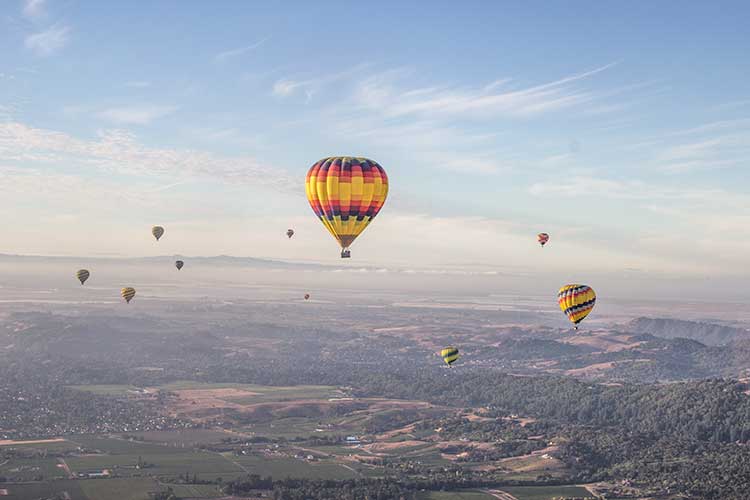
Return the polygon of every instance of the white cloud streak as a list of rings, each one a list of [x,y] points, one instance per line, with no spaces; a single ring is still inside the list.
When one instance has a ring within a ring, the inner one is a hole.
[[[46,0],[24,0],[23,5],[22,12],[24,16],[30,19],[36,19],[42,17],[46,14]]]
[[[35,33],[26,37],[25,41],[25,45],[27,49],[31,50],[39,56],[47,56],[51,55],[65,47],[68,43],[71,29],[69,26],[61,25],[55,25],[41,32]]]
[[[226,62],[227,60],[243,55],[247,53],[255,50],[260,47],[271,38],[270,37],[266,37],[252,44],[247,46],[229,50],[220,53],[215,55],[214,58],[215,62],[220,63]]]
[[[702,189],[669,187],[655,185],[651,183],[638,180],[625,181],[591,177],[579,176],[564,180],[553,180],[545,182],[538,182],[531,185],[528,192],[535,196],[553,196],[569,198],[588,197],[625,200],[642,200],[652,202],[682,201],[695,205],[699,204],[703,206],[719,203],[723,205],[742,206],[748,204],[748,199],[720,189]]]
[[[101,118],[119,124],[147,125],[155,120],[166,116],[175,112],[179,108],[172,106],[146,105],[148,106],[134,106],[109,108],[96,114]]]
[[[306,96],[307,101],[325,85],[335,82],[344,80],[356,77],[360,71],[368,66],[367,64],[359,64],[345,71],[335,73],[320,77],[307,79],[297,79],[286,77],[278,79],[274,84],[272,88],[272,95],[283,98],[292,96],[299,92],[303,92]]]
[[[573,75],[548,83],[524,88],[510,89],[511,80],[506,79],[493,82],[481,88],[462,88],[448,89],[432,87],[403,90],[396,88],[396,82],[403,77],[403,71],[388,72],[381,75],[371,77],[359,83],[355,92],[355,102],[365,108],[378,111],[386,116],[397,117],[412,115],[433,116],[490,117],[494,116],[527,117],[553,112],[591,102],[597,99],[597,94],[571,85],[602,72],[612,67],[614,63],[586,72]]]
[[[256,185],[287,192],[295,190],[299,184],[298,179],[292,178],[282,170],[268,166],[252,157],[224,157],[202,151],[149,148],[140,144],[133,134],[119,130],[103,131],[96,140],[83,140],[61,132],[31,127],[18,122],[0,123],[0,162],[27,163],[38,162],[43,165],[54,165],[89,167],[106,172],[114,172],[135,177],[194,178],[208,179],[229,184]]]

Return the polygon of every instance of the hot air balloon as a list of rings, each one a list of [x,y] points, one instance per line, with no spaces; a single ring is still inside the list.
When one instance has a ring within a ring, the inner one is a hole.
[[[549,241],[549,235],[546,233],[539,233],[537,236],[538,241],[542,247]]]
[[[289,237],[287,238],[292,238],[292,237],[294,234],[294,230],[290,228],[290,229],[287,230],[286,235]]]
[[[181,270],[184,265],[184,262],[181,260],[176,260],[175,263],[175,267],[179,270]]]
[[[80,281],[81,285],[83,285],[90,275],[89,271],[85,269],[81,269],[76,272],[76,276],[79,281]]]
[[[153,236],[155,237],[157,241],[159,240],[164,233],[165,232],[163,227],[161,226],[153,226],[151,231]]]
[[[310,294],[306,293],[304,296],[305,301],[306,300],[309,300],[310,296]]]
[[[321,160],[314,164],[307,173],[305,186],[308,200],[315,214],[342,247],[341,258],[351,257],[349,247],[371,222],[380,211],[386,199],[388,190],[388,180],[384,169],[377,163],[369,159],[358,157],[330,157]]]
[[[558,296],[558,302],[560,307],[563,312],[574,325],[574,329],[578,330],[578,323],[588,316],[593,309],[596,301],[596,295],[593,289],[587,285],[575,284],[568,284],[559,289]]]
[[[447,365],[451,366],[459,357],[459,350],[455,347],[450,346],[442,349],[440,354]]]
[[[121,294],[122,298],[126,300],[127,303],[129,303],[135,295],[136,293],[135,289],[131,287],[125,287],[121,289]]]

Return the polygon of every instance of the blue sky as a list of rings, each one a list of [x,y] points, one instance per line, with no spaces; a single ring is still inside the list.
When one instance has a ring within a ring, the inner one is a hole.
[[[743,275],[750,250],[750,185],[747,166],[750,149],[750,34],[750,8],[746,2],[699,3],[695,2],[377,2],[167,2],[149,3],[61,0],[7,0],[0,7],[0,213],[5,221],[2,252],[75,255],[228,254],[337,262],[336,246],[308,208],[303,187],[305,171],[319,158],[337,154],[365,155],[378,161],[389,173],[392,190],[383,212],[352,249],[359,262],[387,265],[481,266],[519,271],[553,271],[579,276],[591,271],[683,275]],[[540,263],[534,240],[539,230],[553,237]],[[167,236],[155,247],[148,230],[154,223],[167,226]],[[299,233],[291,246],[282,233],[291,225]]]

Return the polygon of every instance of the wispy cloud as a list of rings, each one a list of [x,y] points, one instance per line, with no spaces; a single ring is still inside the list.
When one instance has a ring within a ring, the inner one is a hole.
[[[214,57],[215,62],[221,63],[233,58],[243,55],[256,49],[262,46],[266,42],[270,39],[270,37],[266,37],[250,45],[225,51],[217,54]]]
[[[672,263],[688,274],[702,268],[725,274],[734,274],[745,268],[743,264],[750,249],[750,236],[745,229],[750,221],[750,197],[739,192],[716,188],[704,188],[691,185],[680,186],[659,184],[633,179],[626,180],[586,177],[575,177],[570,179],[534,183],[529,190],[532,195],[542,196],[554,203],[557,197],[567,199],[566,203],[574,203],[578,200],[585,200],[589,207],[596,205],[606,209],[608,201],[619,200],[627,204],[629,215],[649,221],[644,227],[639,223],[629,240],[621,243],[645,254],[667,256]],[[618,226],[611,236],[620,237],[626,229],[620,219],[613,219]]]
[[[160,186],[149,191],[152,193],[157,193],[167,191],[176,187],[190,183],[191,182],[188,178],[188,180],[184,180],[167,184],[168,185]]]
[[[296,81],[288,79],[281,79],[274,83],[272,90],[273,94],[277,96],[285,97],[291,95],[298,89],[310,84],[313,80],[303,81]]]
[[[693,135],[697,135],[706,133],[730,130],[742,130],[750,128],[750,119],[745,118],[745,119],[721,120],[685,129],[676,130],[663,135],[661,139],[666,138]]]
[[[438,169],[479,174],[494,174],[512,169],[513,161],[505,155],[496,151],[495,143],[499,134],[493,133],[473,133],[454,126],[442,124],[432,120],[406,121],[394,122],[373,117],[364,120],[361,115],[357,117],[338,115],[334,120],[326,120],[325,126],[331,135],[348,137],[359,142],[364,142],[393,150],[400,150],[406,154],[418,156],[423,161]]]
[[[48,56],[65,47],[69,40],[69,36],[71,29],[69,26],[61,25],[56,25],[49,28],[44,31],[27,36],[25,40],[25,46],[40,56]]]
[[[326,121],[331,133],[364,140],[371,144],[398,148],[422,159],[431,158],[430,165],[441,169],[477,174],[493,174],[523,167],[524,162],[517,153],[498,151],[498,145],[505,142],[497,137],[507,133],[506,128],[489,128],[457,123],[456,119],[463,121],[467,118],[492,120],[496,118],[523,118],[598,101],[602,96],[609,97],[639,86],[630,86],[596,93],[584,89],[579,83],[611,68],[614,63],[536,86],[512,88],[512,79],[498,79],[479,88],[454,88],[444,85],[425,87],[411,87],[403,82],[414,80],[414,72],[406,67],[378,72],[375,76],[358,77],[362,72],[332,75],[326,79],[348,79],[340,86],[345,101],[326,110],[334,118]],[[322,84],[320,79],[301,80],[281,79],[276,82],[273,91],[276,96],[286,97],[309,88],[317,88]],[[571,159],[573,152],[548,159],[551,166]]]
[[[133,106],[109,108],[98,113],[99,117],[112,122],[120,124],[147,125],[155,120],[173,113],[179,108],[174,106],[152,105],[146,105],[144,106]]]
[[[745,163],[750,152],[750,123],[744,123],[740,121],[720,122],[692,129],[674,137],[689,136],[698,136],[682,142],[663,144],[655,153],[655,158],[659,166],[663,170],[675,173],[680,173],[695,170],[725,168]],[[722,132],[717,134],[711,132]]]
[[[286,77],[278,79],[274,84],[272,88],[272,94],[278,97],[288,97],[300,92],[304,93],[308,101],[319,89],[325,85],[350,78],[354,80],[360,71],[368,66],[367,64],[361,64],[344,71],[330,74],[320,77],[305,79],[298,79]]]
[[[749,200],[745,197],[734,194],[721,189],[697,188],[683,188],[657,185],[653,183],[640,180],[621,180],[580,176],[564,180],[555,180],[533,183],[528,190],[534,196],[553,196],[570,198],[589,197],[602,199],[641,200],[651,203],[668,201],[673,202],[681,201],[702,209],[713,204],[721,203],[722,205],[736,207],[747,206]]]
[[[438,88],[434,87],[405,89],[397,88],[402,72],[391,72],[368,78],[358,84],[355,96],[356,102],[363,107],[379,111],[387,116],[396,117],[411,115],[450,116],[500,116],[527,117],[560,110],[591,102],[597,99],[597,94],[572,85],[602,72],[614,66],[614,63],[589,71],[576,74],[547,83],[530,87],[510,88],[511,80],[505,79],[492,82],[480,88]]]
[[[24,16],[30,19],[36,19],[42,17],[46,14],[46,0],[24,0],[23,5],[22,12]]]
[[[716,111],[721,111],[732,110],[740,108],[746,108],[750,106],[750,99],[745,99],[741,100],[737,100],[717,105],[710,109]]]
[[[297,191],[299,180],[291,177],[284,171],[270,166],[251,157],[244,156],[224,157],[204,151],[150,148],[139,143],[133,134],[120,130],[103,131],[96,140],[85,140],[60,132],[32,127],[18,122],[0,123],[0,162],[28,164],[89,167],[103,171],[114,172],[135,177],[196,178],[208,179],[233,185],[238,184],[270,187],[282,191]]]
[[[624,151],[633,151],[650,156],[650,165],[663,172],[676,173],[686,173],[698,170],[709,170],[729,168],[746,163],[750,150],[750,118],[715,121],[695,126],[666,132],[622,147]]]
[[[724,139],[715,138],[670,147],[659,153],[659,159],[668,161],[675,160],[682,160],[699,158],[703,158],[713,153],[724,143]]]

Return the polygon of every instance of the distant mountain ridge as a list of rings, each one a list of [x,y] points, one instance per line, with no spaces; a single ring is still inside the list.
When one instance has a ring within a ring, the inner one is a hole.
[[[54,261],[75,262],[90,261],[154,263],[172,262],[176,259],[183,259],[195,263],[228,266],[239,266],[273,268],[311,268],[326,269],[336,267],[330,265],[302,262],[293,262],[280,260],[223,255],[213,256],[186,256],[181,254],[137,257],[105,256],[50,256],[32,255],[0,254],[0,261]]]
[[[682,338],[694,340],[706,345],[713,346],[726,345],[736,341],[750,340],[750,331],[745,329],[707,323],[674,319],[639,317],[624,325],[624,330],[630,333],[643,334],[648,334],[667,339]]]

